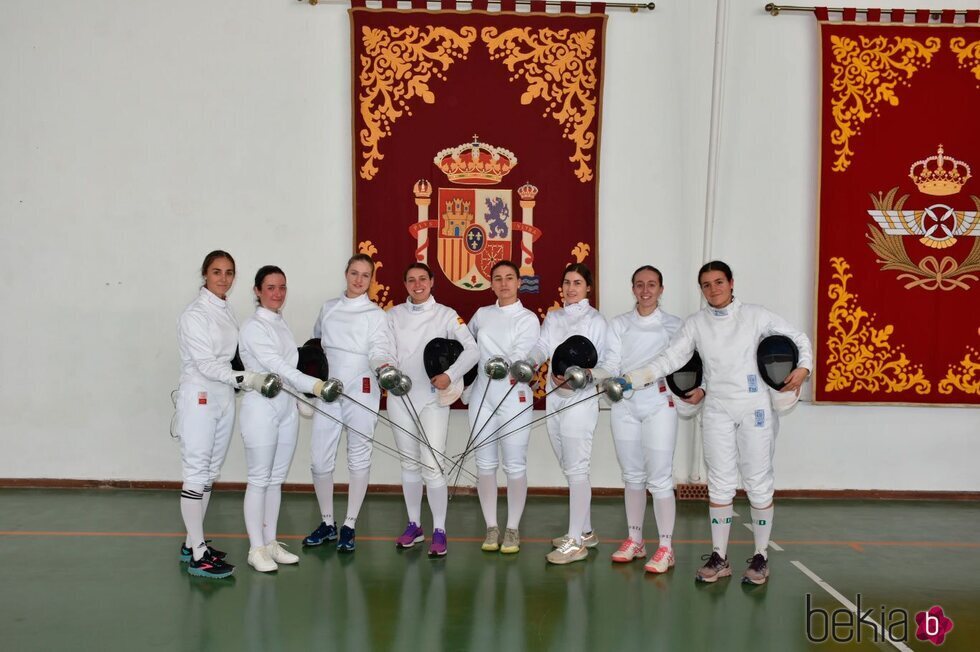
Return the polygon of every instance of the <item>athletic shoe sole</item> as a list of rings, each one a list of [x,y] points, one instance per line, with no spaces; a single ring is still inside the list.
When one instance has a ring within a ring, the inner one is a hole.
[[[200,568],[196,568],[192,566],[188,566],[188,572],[190,575],[200,577],[212,579],[223,579],[232,575],[234,571],[234,568],[224,571],[217,571],[212,567]]]
[[[415,538],[411,543],[405,544],[395,541],[396,548],[403,549],[409,549],[420,543],[424,542],[425,539],[424,534]]]
[[[704,583],[713,583],[720,579],[724,577],[730,577],[732,573],[730,568],[719,571],[715,576],[709,578],[707,577],[702,577],[699,572],[696,576],[696,581]]]

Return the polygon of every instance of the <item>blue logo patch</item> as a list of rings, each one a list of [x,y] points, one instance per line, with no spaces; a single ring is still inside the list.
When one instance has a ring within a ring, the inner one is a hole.
[[[759,428],[764,427],[765,423],[765,409],[758,409],[754,411],[755,423],[755,427]]]
[[[757,375],[753,374],[749,374],[747,377],[748,391],[751,393],[758,393],[758,380]]]

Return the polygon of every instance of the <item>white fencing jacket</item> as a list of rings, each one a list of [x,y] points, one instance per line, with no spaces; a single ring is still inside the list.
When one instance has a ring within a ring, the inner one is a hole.
[[[216,383],[237,387],[236,374],[231,367],[238,342],[238,323],[230,305],[224,300],[202,287],[197,298],[188,305],[178,319],[178,345],[181,362],[180,382],[213,387]]]
[[[297,346],[292,332],[280,313],[260,307],[243,324],[240,336],[240,354],[245,367],[260,372],[271,372],[276,374],[295,391],[306,393],[313,393],[313,387],[319,379],[307,375],[297,370],[298,355]]]
[[[359,377],[374,377],[374,370],[386,364],[395,364],[394,348],[385,312],[373,302],[366,293],[352,299],[344,295],[326,302],[322,307],[313,329],[313,337],[319,339],[328,361],[330,376],[349,384]]]

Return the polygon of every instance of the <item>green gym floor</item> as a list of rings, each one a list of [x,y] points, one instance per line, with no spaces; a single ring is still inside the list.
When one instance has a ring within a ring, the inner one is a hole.
[[[566,530],[565,498],[530,497],[522,525],[522,551],[515,556],[481,552],[483,525],[476,497],[459,495],[449,504],[449,556],[432,561],[422,546],[399,552],[392,543],[406,521],[400,495],[369,495],[358,523],[357,552],[342,556],[331,546],[302,550],[299,541],[319,520],[313,494],[286,493],[280,523],[281,539],[302,557],[300,564],[265,576],[247,567],[241,492],[215,492],[206,521],[208,535],[238,568],[227,581],[190,577],[176,555],[183,536],[176,491],[0,489],[0,650],[276,650],[537,651],[746,650],[935,649],[933,643],[916,639],[915,614],[938,604],[954,624],[941,650],[980,650],[980,504],[965,502],[777,500],[769,585],[751,588],[738,582],[751,548],[751,533],[745,526],[748,504],[737,501],[730,548],[735,576],[709,586],[693,581],[702,554],[710,551],[706,503],[679,502],[675,537],[676,567],[663,577],[644,574],[641,562],[614,564],[608,559],[626,533],[621,498],[595,498],[592,521],[602,541],[586,561],[560,567],[545,564],[550,538]],[[889,627],[895,642],[887,642],[869,625],[859,626],[839,600],[858,602],[870,618]],[[645,536],[656,535],[649,507]],[[838,628],[828,631],[829,619],[837,617]],[[344,497],[340,495],[336,511],[343,513]]]

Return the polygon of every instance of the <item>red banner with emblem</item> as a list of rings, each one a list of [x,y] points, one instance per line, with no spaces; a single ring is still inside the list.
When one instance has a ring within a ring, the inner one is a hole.
[[[816,300],[816,398],[817,402],[943,405],[980,405],[980,196],[980,126],[976,107],[980,99],[980,12],[967,12],[966,21],[952,12],[884,12],[871,9],[866,22],[855,22],[853,9],[843,22],[831,22],[818,11],[822,57],[819,209]]]
[[[521,302],[541,317],[560,301],[561,272],[568,263],[583,262],[597,273],[597,210],[599,167],[599,139],[605,18],[603,14],[576,14],[570,4],[564,14],[543,13],[543,3],[532,13],[516,13],[511,2],[510,11],[443,11],[351,8],[354,212],[354,248],[378,261],[371,297],[384,308],[406,299],[402,273],[413,260],[427,263],[435,275],[434,296],[467,319],[481,306],[495,302],[488,274],[495,261],[513,260],[521,270]]]

